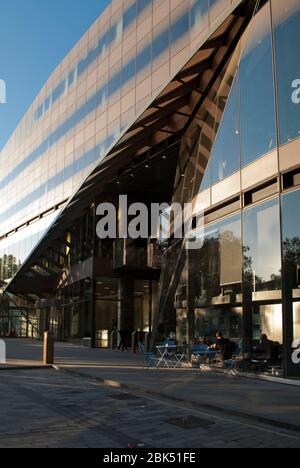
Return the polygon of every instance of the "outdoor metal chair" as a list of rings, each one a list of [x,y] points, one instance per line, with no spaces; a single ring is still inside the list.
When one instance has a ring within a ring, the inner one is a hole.
[[[150,352],[145,352],[143,353],[144,359],[144,367],[147,368],[156,368],[158,360],[155,354],[156,353]]]
[[[225,371],[225,375],[229,377],[232,376],[238,376],[239,372],[239,358],[241,355],[241,351],[237,345],[235,352],[232,357],[231,359],[226,360],[223,362]]]
[[[230,377],[234,377],[238,375],[238,363],[237,359],[233,358],[229,360],[223,362],[225,370],[224,371],[225,376]]]

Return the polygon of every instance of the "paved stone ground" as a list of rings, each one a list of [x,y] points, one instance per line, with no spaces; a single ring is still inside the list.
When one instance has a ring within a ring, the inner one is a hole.
[[[81,376],[85,379],[93,379],[99,383],[107,380],[117,382],[122,388],[126,388],[130,391],[138,391],[146,397],[165,398],[170,402],[179,402],[190,408],[196,408],[200,411],[216,411],[219,416],[230,415],[247,417],[247,423],[267,422],[274,427],[287,429],[293,427],[300,435],[300,408],[299,387],[285,385],[241,377],[230,379],[214,373],[203,373],[196,369],[182,370],[162,370],[155,369],[147,370],[143,368],[143,356],[139,354],[127,353],[105,350],[95,350],[67,344],[55,343],[55,361],[59,368],[76,376]],[[6,340],[8,355],[8,365],[41,364],[42,348],[42,343],[29,340],[13,340]],[[5,368],[0,366],[0,382]]]
[[[50,369],[37,370],[1,370],[0,375],[0,411],[1,417],[0,448],[8,447],[36,447],[49,448],[66,447],[77,448],[82,447],[125,448],[141,444],[152,448],[221,448],[225,447],[242,448],[251,447],[278,448],[292,447],[300,448],[300,434],[279,430],[271,426],[252,423],[246,419],[223,416],[211,411],[201,411],[175,402],[171,399],[146,396],[140,393],[109,387],[85,377],[79,377]],[[192,416],[197,427],[190,429],[177,427],[171,423],[173,418],[180,418],[181,422]]]
[[[56,364],[72,367],[96,367],[100,366],[105,367],[140,367],[142,363],[141,355],[136,355],[130,352],[124,352],[96,349],[64,343],[55,343],[55,360]],[[10,366],[40,366],[42,363],[43,347],[43,343],[39,341],[20,339],[5,339],[7,354],[7,364]]]

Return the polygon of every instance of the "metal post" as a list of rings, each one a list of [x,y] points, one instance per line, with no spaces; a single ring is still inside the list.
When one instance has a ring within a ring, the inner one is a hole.
[[[29,312],[27,308],[26,317],[26,338],[29,338]]]
[[[148,332],[147,334],[146,332],[145,339],[145,344],[144,342],[145,347],[145,351],[148,352],[150,351],[151,343],[151,339],[152,333]]]
[[[54,334],[51,332],[45,332],[44,335],[43,359],[43,365],[49,365],[54,364]]]
[[[90,320],[91,326],[91,348],[96,348],[96,293],[95,295],[96,289],[96,283],[94,279],[92,277],[92,290],[91,309],[91,316]]]
[[[117,347],[118,336],[118,332],[116,329],[112,331],[110,335],[110,348],[111,350],[115,350]]]
[[[152,280],[150,280],[149,285],[149,321],[149,331],[151,334],[152,330],[152,324],[153,316],[152,312],[153,308],[153,284]]]
[[[138,338],[138,332],[135,330],[132,334],[132,352],[135,353],[136,353]]]

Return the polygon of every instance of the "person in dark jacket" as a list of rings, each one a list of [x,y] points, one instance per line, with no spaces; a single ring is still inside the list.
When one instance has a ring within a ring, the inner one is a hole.
[[[230,342],[230,340],[224,337],[222,333],[223,332],[217,332],[216,337],[216,342],[215,349],[219,351],[222,356],[222,360],[225,361],[231,360],[234,354],[234,351],[236,347],[235,343]]]
[[[225,338],[224,337],[222,333],[223,332],[217,332],[216,337],[216,343],[215,348],[218,350],[222,351],[227,344],[228,344],[229,340]]]
[[[120,339],[120,343],[118,349],[119,350],[126,351],[124,350],[128,351],[127,345],[126,343],[126,339],[128,335],[126,330],[121,330],[119,331]]]

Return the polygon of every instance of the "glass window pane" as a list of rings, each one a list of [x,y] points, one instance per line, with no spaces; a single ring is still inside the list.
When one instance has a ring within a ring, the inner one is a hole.
[[[300,298],[300,218],[296,215],[299,211],[300,199],[300,191],[296,191],[285,195],[282,200],[282,214],[283,236],[283,249],[285,265],[285,269],[289,271],[289,278],[291,278],[291,283],[290,287],[293,291],[293,298]]]
[[[235,172],[240,169],[239,138],[238,111],[238,94],[237,79],[234,80],[231,92],[228,98],[227,105],[223,117],[221,121],[216,140],[212,153],[211,159],[212,169],[212,182],[216,183],[231,175]]]
[[[256,304],[253,311],[252,326],[252,359],[250,368],[251,372],[255,372],[267,374],[272,374],[273,376],[282,377],[283,337],[283,325],[282,304],[274,304],[258,305]]]
[[[266,291],[281,291],[281,243],[280,228],[279,205],[278,199],[275,199],[246,210],[243,214],[244,246],[244,268],[245,280],[251,291],[259,297],[259,293]],[[264,297],[264,299],[280,299],[277,294]]]
[[[280,143],[283,144],[299,137],[300,131],[300,63],[299,59],[300,41],[300,37],[299,33],[300,27],[300,5],[298,0],[273,0],[272,5],[275,24],[276,65],[277,69],[278,93],[279,116],[280,122]]]
[[[239,350],[243,351],[243,311],[241,306],[242,300],[242,252],[241,229],[241,215],[236,215],[205,227],[204,243],[202,248],[194,252],[190,260],[191,277],[190,286],[194,291],[195,303],[195,341],[202,340],[206,335],[213,343],[217,332],[222,332],[225,338],[239,344]]]
[[[242,133],[241,138],[242,144],[243,164],[246,165],[269,152],[276,147],[276,135],[274,93],[271,27],[269,4],[267,4],[255,17],[246,33],[246,43],[240,67],[240,76],[241,126]]]
[[[285,286],[286,306],[287,308],[286,313],[293,314],[293,318],[292,323],[288,325],[287,334],[289,338],[288,347],[288,374],[292,377],[299,376],[300,352],[300,261],[300,221],[298,216],[300,199],[300,190],[286,194],[282,198],[282,220],[283,244]],[[292,343],[292,349],[289,347]]]
[[[298,302],[293,304],[293,337],[294,341],[299,341],[300,343],[300,303]]]
[[[283,339],[282,314],[282,304],[276,305],[262,305],[255,309],[253,316],[253,340],[254,344],[258,344],[264,334],[267,336],[268,340],[282,344]]]
[[[199,250],[195,251],[193,261],[194,268],[195,292],[195,306],[200,307],[204,305],[233,304],[241,302],[242,266],[241,220],[240,215],[236,215],[220,222],[205,227],[205,235],[203,247]]]
[[[201,340],[205,337],[214,342],[215,338],[217,332],[222,332],[223,336],[232,341],[236,341],[242,350],[243,322],[243,309],[240,307],[227,307],[221,308],[215,307],[213,308],[206,308],[196,309],[195,314],[195,336],[196,340],[200,339]]]

